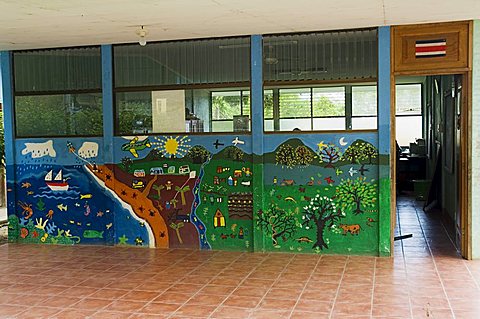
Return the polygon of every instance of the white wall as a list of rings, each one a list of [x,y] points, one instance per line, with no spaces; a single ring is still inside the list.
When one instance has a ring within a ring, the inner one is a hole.
[[[471,143],[472,156],[471,160],[472,166],[472,175],[471,188],[472,200],[471,204],[472,210],[472,257],[480,260],[480,124],[480,43],[480,20],[476,20],[474,23],[473,69],[472,102],[472,139]]]

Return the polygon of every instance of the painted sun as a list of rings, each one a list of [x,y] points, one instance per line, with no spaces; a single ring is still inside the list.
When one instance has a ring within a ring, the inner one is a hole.
[[[177,137],[169,136],[163,136],[161,137],[155,137],[155,140],[152,144],[156,150],[162,153],[163,156],[167,158],[180,158],[184,156],[190,147],[189,143],[190,139],[186,136],[175,136]]]

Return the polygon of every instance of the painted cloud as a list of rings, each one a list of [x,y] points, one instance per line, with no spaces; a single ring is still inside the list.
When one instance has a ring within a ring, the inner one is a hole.
[[[56,152],[53,146],[53,140],[49,140],[43,143],[25,143],[25,148],[21,151],[22,155],[26,155],[30,153],[31,153],[31,158],[38,158],[46,156],[55,157],[56,157]]]
[[[84,142],[80,148],[78,152],[78,155],[83,158],[85,159],[97,157],[98,153],[98,143],[92,142]]]

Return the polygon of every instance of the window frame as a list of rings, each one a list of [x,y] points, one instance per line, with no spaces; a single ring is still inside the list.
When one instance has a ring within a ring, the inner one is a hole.
[[[14,124],[14,135],[15,139],[45,138],[87,138],[91,137],[96,138],[104,136],[103,128],[104,126],[104,120],[103,107],[101,108],[102,130],[101,134],[55,134],[40,135],[18,134],[17,115],[16,97],[28,97],[45,96],[62,95],[85,94],[99,94],[103,97],[103,89],[101,85],[102,80],[100,80],[100,88],[84,89],[56,90],[40,91],[17,91],[15,85],[15,53],[42,51],[47,49],[36,49],[34,50],[23,50],[15,51],[12,55],[12,64],[13,90],[13,110],[12,112]],[[48,49],[46,50],[70,50],[90,48],[98,48],[100,52],[99,58],[101,63],[101,46],[91,45],[90,46],[86,46],[64,47]],[[100,70],[100,76],[102,79],[102,67]]]
[[[295,82],[279,83],[274,81],[264,82],[263,91],[272,90],[274,95],[273,100],[273,118],[266,118],[265,115],[263,120],[274,120],[274,131],[265,131],[265,123],[264,125],[263,134],[279,134],[292,133],[292,131],[288,131],[275,130],[275,108],[275,91],[285,88],[309,88],[311,93],[311,117],[302,117],[280,118],[283,119],[311,119],[311,130],[306,130],[296,131],[295,134],[329,133],[350,132],[378,132],[378,121],[375,129],[352,129],[352,119],[369,117],[378,118],[378,82],[376,78],[374,79],[363,79],[356,81],[339,81],[319,82],[317,81],[301,83]],[[313,116],[313,88],[321,88],[324,87],[345,87],[345,116]],[[377,115],[359,116],[353,116],[352,111],[352,87],[357,87],[360,86],[375,86],[377,89]],[[324,119],[326,118],[345,118],[345,129],[337,130],[315,130],[313,124],[313,119]],[[279,113],[277,119],[280,120]],[[278,102],[278,110],[280,106]]]
[[[194,90],[201,89],[210,90],[209,104],[210,112],[209,120],[212,125],[212,115],[211,111],[212,105],[211,101],[212,101],[211,93],[214,91],[221,91],[225,92],[232,91],[238,91],[242,90],[245,91],[250,90],[244,88],[250,88],[250,82],[247,83],[244,82],[240,83],[205,84],[170,85],[154,86],[119,88],[113,88],[113,107],[114,117],[113,115],[114,129],[113,136],[134,136],[139,134],[130,134],[126,135],[119,132],[119,116],[117,100],[117,93],[140,92],[165,91],[180,90]],[[248,131],[240,131],[236,132],[232,131],[218,132],[155,132],[145,133],[151,136],[159,136],[167,134],[181,135],[213,135],[224,134],[247,135],[251,135],[251,129]],[[228,120],[214,120],[217,121],[230,121]]]

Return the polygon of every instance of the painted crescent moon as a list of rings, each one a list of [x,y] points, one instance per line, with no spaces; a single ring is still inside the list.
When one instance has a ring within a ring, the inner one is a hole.
[[[341,137],[343,138],[340,138],[339,142],[341,146],[344,146],[348,144],[349,143],[345,141],[345,137]]]

